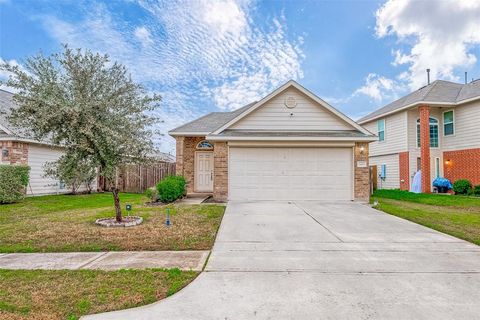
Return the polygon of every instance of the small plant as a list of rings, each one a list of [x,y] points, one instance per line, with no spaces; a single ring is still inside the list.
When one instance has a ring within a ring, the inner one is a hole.
[[[182,176],[169,176],[164,179],[157,184],[158,195],[158,199],[163,202],[168,203],[172,202],[184,196],[186,192],[185,188],[186,186],[186,179]]]
[[[29,180],[29,175],[30,167],[22,165],[0,165],[0,202],[1,204],[18,202],[24,198],[25,194],[25,190],[28,184]]]
[[[480,185],[475,185],[473,190],[473,194],[476,196],[480,196]]]
[[[467,195],[471,193],[472,186],[469,180],[465,179],[461,179],[456,181],[455,181],[453,185],[453,189],[455,193],[456,194]]]
[[[149,188],[145,191],[145,195],[149,198],[151,202],[155,202],[158,201],[158,191],[156,187],[152,187],[150,188]]]

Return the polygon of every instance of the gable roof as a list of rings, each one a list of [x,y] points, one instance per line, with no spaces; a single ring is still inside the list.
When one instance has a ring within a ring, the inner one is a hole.
[[[231,112],[213,112],[186,124],[169,131],[169,134],[173,136],[181,136],[208,135],[213,139],[217,136],[232,136],[230,131],[227,135],[228,128],[255,110],[259,108],[274,97],[290,87],[294,87],[317,103],[342,120],[352,126],[353,131],[358,131],[361,137],[373,137],[374,135],[364,128],[317,96],[306,89],[295,81],[290,80],[259,101],[251,103],[241,108]],[[314,134],[317,136],[327,137],[331,135],[326,132],[319,132]],[[357,136],[345,131],[345,135],[339,134],[345,137]],[[260,136],[265,136],[265,132]],[[242,135],[246,135],[245,131]],[[235,132],[239,132],[237,129]]]
[[[13,100],[13,93],[11,93],[2,89],[0,89],[0,129],[8,134],[12,134],[13,132],[7,119],[11,109],[15,107]]]
[[[437,80],[428,85],[423,87],[381,108],[374,111],[358,120],[358,123],[362,124],[376,119],[383,116],[424,103],[444,105],[453,105],[453,106],[480,98],[480,79],[466,84],[462,84],[441,80]]]
[[[169,131],[169,134],[174,136],[177,135],[194,135],[198,134],[205,135],[210,133],[214,131],[228,122],[242,112],[247,109],[251,107],[255,102],[253,102],[231,112],[212,112],[206,115],[185,124],[174,129]]]

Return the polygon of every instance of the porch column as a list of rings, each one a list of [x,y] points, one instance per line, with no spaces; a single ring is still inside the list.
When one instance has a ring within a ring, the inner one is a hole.
[[[431,185],[430,178],[431,180],[430,169],[430,120],[429,122],[430,114],[430,106],[426,105],[422,105],[419,107],[420,123],[420,138],[421,160],[422,186],[422,193],[431,193]]]

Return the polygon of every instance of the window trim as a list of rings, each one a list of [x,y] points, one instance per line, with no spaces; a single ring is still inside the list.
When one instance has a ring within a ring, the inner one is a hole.
[[[377,134],[379,138],[378,142],[380,142],[381,143],[386,141],[386,119],[384,118],[377,120]],[[382,121],[383,121],[383,131],[380,131],[379,128],[379,122]],[[380,140],[380,132],[383,132],[383,140]]]
[[[431,125],[430,119],[433,119],[437,121],[436,125],[437,125],[438,144],[435,148],[430,145],[430,148],[436,149],[440,148],[440,136],[441,136],[439,132],[440,124],[439,120],[435,117],[431,116],[429,118],[429,129],[432,124]],[[420,125],[420,118],[417,118],[415,127],[416,135],[416,147],[417,149],[421,147],[421,145],[419,145],[420,140],[419,139],[419,132],[418,128]],[[431,144],[431,138],[430,140],[430,144]]]
[[[455,114],[454,109],[450,109],[450,110],[445,111],[442,113],[443,135],[445,137],[455,136],[455,131],[456,133],[455,126]],[[446,135],[445,132],[445,125],[451,123],[453,126],[453,133],[451,134]],[[446,123],[445,122],[445,113],[447,113],[448,112],[452,112],[452,122]]]
[[[213,144],[210,141],[206,140],[201,140],[201,141],[197,143],[196,148],[196,149],[201,150],[213,150],[214,148]],[[200,145],[205,142],[207,143],[211,146],[209,147],[201,147]]]
[[[387,165],[385,164],[381,164],[380,167],[380,174],[379,176],[381,180],[385,181],[387,176]]]

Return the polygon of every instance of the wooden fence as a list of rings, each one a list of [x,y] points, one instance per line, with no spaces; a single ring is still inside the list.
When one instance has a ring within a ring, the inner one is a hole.
[[[147,189],[156,185],[161,180],[167,176],[175,174],[175,163],[165,162],[161,161],[146,165],[127,165],[117,170],[117,185],[120,191],[122,192],[143,193]]]

